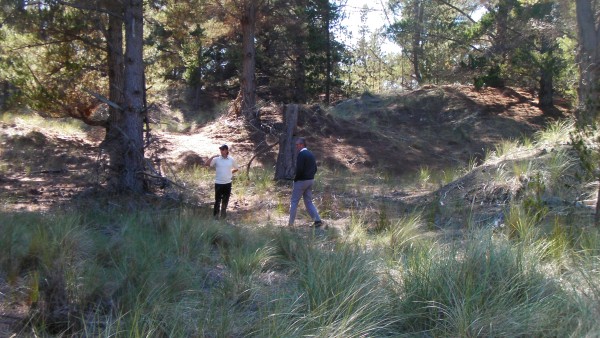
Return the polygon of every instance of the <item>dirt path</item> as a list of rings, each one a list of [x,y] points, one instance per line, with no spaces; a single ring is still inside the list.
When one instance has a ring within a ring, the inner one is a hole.
[[[302,107],[296,134],[307,137],[309,148],[315,152],[321,164],[334,168],[344,168],[359,175],[363,172],[387,172],[393,175],[405,175],[416,172],[421,168],[440,169],[464,165],[474,158],[483,158],[486,149],[492,149],[501,139],[513,139],[532,134],[544,127],[548,120],[530,93],[509,88],[499,89],[487,88],[479,91],[467,86],[446,86],[442,87],[427,87],[414,92],[391,97],[368,96],[341,102],[332,109],[348,117],[334,119],[329,111],[315,105]],[[3,198],[5,208],[21,210],[46,209],[54,203],[67,201],[91,185],[100,183],[98,146],[103,137],[96,132],[77,132],[65,133],[20,123],[9,124],[2,122],[0,128],[1,153],[0,194]],[[154,154],[176,167],[193,154],[197,164],[218,152],[218,145],[229,143],[232,155],[244,166],[254,154],[256,147],[251,141],[241,120],[224,116],[211,123],[187,133],[154,131],[155,143]],[[281,111],[272,108],[262,113],[263,123],[276,128],[281,121]],[[270,153],[252,164],[272,166],[277,156],[275,147]]]

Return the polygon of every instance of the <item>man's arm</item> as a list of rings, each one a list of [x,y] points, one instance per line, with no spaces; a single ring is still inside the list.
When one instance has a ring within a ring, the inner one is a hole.
[[[305,163],[304,154],[301,153],[303,152],[300,152],[297,157],[295,175],[294,180],[296,180],[298,178],[302,177],[305,169]]]
[[[219,156],[220,155],[214,155],[208,159],[205,163],[206,168],[207,167],[210,167],[211,164],[213,159]]]

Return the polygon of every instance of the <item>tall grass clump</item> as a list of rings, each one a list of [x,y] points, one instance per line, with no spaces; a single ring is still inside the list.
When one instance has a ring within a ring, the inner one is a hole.
[[[202,186],[209,186],[210,182],[214,180],[214,173],[212,173],[206,168],[202,166],[193,166],[193,167],[171,173],[176,179],[179,183],[189,189],[190,187],[195,188]]]
[[[373,242],[378,247],[384,252],[386,257],[393,261],[401,259],[409,252],[416,249],[422,245],[426,245],[425,237],[426,223],[421,213],[415,212],[391,222],[390,226],[384,231],[378,234]]]
[[[236,335],[245,330],[245,321],[233,320],[248,310],[232,308],[250,288],[237,281],[251,280],[269,262],[271,249],[264,241],[254,241],[248,233],[241,233],[235,227],[223,227],[222,223],[200,219],[196,213],[178,209],[159,213],[148,210],[130,213],[94,211],[89,213],[55,214],[42,216],[34,214],[2,214],[0,238],[0,260],[3,273],[13,285],[25,286],[26,297],[31,307],[27,329],[52,335],[88,333],[93,336],[194,336],[201,332],[223,336]]]
[[[594,228],[588,228],[581,231],[577,239],[576,244],[577,255],[581,257],[589,258],[600,257],[600,229]]]
[[[538,254],[539,246],[516,245],[506,238],[494,236],[490,230],[472,232],[461,245],[424,249],[409,256],[399,268],[402,272],[396,287],[396,312],[401,320],[398,330],[409,335],[419,335],[457,337],[482,336],[556,336],[561,328],[555,319],[564,317],[566,325],[571,325],[567,298],[559,287],[537,269],[542,263]]]
[[[506,216],[506,230],[509,237],[526,242],[530,242],[536,239],[540,231],[539,225],[542,218],[546,215],[547,211],[543,206],[539,208],[533,206],[534,202],[531,202],[524,205],[518,204],[511,204]]]
[[[183,214],[178,217],[166,216],[156,223],[156,235],[163,238],[164,250],[159,247],[154,247],[153,259],[157,265],[139,269],[148,273],[147,277],[139,278],[139,284],[130,290],[131,295],[135,289],[135,301],[128,308],[150,317],[158,327],[165,330],[163,334],[171,336],[171,332],[183,332],[181,336],[198,335],[200,331],[205,334],[223,336],[236,335],[246,324],[233,305],[249,299],[254,274],[263,265],[266,258],[261,254],[269,250],[254,250],[255,255],[245,255],[253,246],[242,245],[247,239],[249,243],[252,237],[233,227],[223,227],[223,223],[212,221],[198,221],[196,214]],[[132,328],[132,321],[137,319],[129,313],[124,313],[125,323]],[[158,317],[154,320],[154,309],[162,309]],[[137,301],[141,298],[153,300],[145,307],[146,302]],[[188,320],[180,320],[182,308]],[[159,290],[156,297],[152,297],[152,290]],[[159,238],[145,240],[161,241]]]
[[[598,319],[600,316],[600,257],[596,256],[578,267],[577,271],[572,276],[571,280],[576,290],[578,310],[581,315],[579,319],[579,324],[574,332],[571,336],[592,337],[600,335],[600,323]]]
[[[82,224],[78,215],[42,216],[32,214],[12,215],[4,219],[0,240],[3,245],[2,269],[7,272],[9,284],[27,286],[25,290],[27,302],[31,306],[30,319],[32,326],[51,334],[80,329],[81,324],[76,317],[81,308],[80,300],[84,291],[78,278],[86,266],[82,263],[91,258],[95,249],[88,230]]]
[[[307,336],[330,337],[357,337],[387,335],[387,327],[390,323],[389,306],[379,280],[375,262],[369,260],[367,255],[355,248],[344,246],[338,250],[329,252],[318,251],[313,248],[305,251],[306,254],[298,257],[293,266],[297,283],[297,297],[284,315],[278,316],[279,323],[264,326],[267,331],[258,336],[283,337],[303,337]]]
[[[560,149],[556,151],[553,151],[547,161],[545,166],[545,170],[548,174],[548,186],[556,188],[560,186],[559,181],[567,171],[574,165],[575,165],[575,161],[566,149]],[[559,190],[560,193],[560,189],[556,189]]]
[[[5,272],[10,284],[15,283],[18,276],[24,270],[28,270],[34,267],[37,259],[29,256],[29,244],[35,228],[43,222],[43,217],[35,213],[6,213],[2,212],[0,215],[0,268]]]
[[[432,176],[431,170],[426,166],[423,167],[423,166],[419,168],[418,174],[418,178],[419,186],[422,187],[427,187],[431,180]]]
[[[346,232],[345,237],[347,242],[352,243],[359,245],[365,245],[368,240],[369,216],[366,212],[362,212],[352,211],[350,217],[349,222],[346,228]]]
[[[262,167],[254,167],[249,171],[248,176],[248,180],[243,180],[243,184],[250,186],[254,188],[256,194],[263,195],[267,193],[274,187],[275,183],[272,170],[268,170]],[[242,176],[247,175],[244,173],[239,174]]]
[[[501,140],[495,147],[495,153],[497,157],[501,158],[506,157],[512,154],[519,149],[521,145],[520,145],[519,141],[515,140]]]
[[[529,160],[517,160],[512,163],[512,169],[513,175],[517,178],[525,177],[529,177],[533,175],[533,174],[536,169],[535,164],[533,161]]]
[[[189,322],[184,325],[177,320],[175,311],[191,292],[189,290],[199,290],[205,277],[205,273],[200,263],[210,261],[210,240],[215,237],[212,233],[207,236],[201,231],[203,225],[193,222],[185,216],[168,213],[161,215],[149,212],[119,217],[120,222],[104,240],[106,244],[97,254],[96,264],[88,269],[82,278],[91,287],[89,301],[94,301],[105,308],[102,310],[117,314],[117,318],[111,317],[121,334],[136,335],[168,335],[194,332],[194,326]]]
[[[274,248],[267,245],[258,245],[260,246],[249,245],[244,242],[239,242],[238,244],[224,247],[220,249],[223,261],[228,268],[228,275],[222,290],[228,298],[235,299],[236,303],[249,300],[253,297],[255,279],[259,274],[265,270],[274,259]]]
[[[575,126],[575,121],[568,119],[562,119],[564,120],[559,120],[551,124],[543,130],[536,133],[534,137],[536,145],[547,145],[551,144],[554,145],[566,142],[569,140],[570,135],[573,130]]]
[[[440,186],[443,186],[448,184],[458,179],[463,176],[464,172],[464,168],[460,167],[454,167],[446,170],[442,170],[438,179]]]

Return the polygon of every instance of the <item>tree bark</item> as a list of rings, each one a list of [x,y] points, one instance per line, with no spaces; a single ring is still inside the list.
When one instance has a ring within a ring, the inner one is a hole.
[[[538,95],[539,101],[539,106],[544,109],[553,107],[553,101],[554,91],[553,84],[555,69],[555,60],[553,53],[555,46],[548,36],[541,36],[541,49],[542,61],[540,67],[540,75]]]
[[[576,10],[579,33],[579,48],[577,56],[580,70],[580,78],[578,92],[579,99],[578,108],[581,122],[585,124],[595,124],[600,106],[600,84],[599,47],[600,38],[596,14],[596,9],[592,5],[592,0],[576,0]],[[599,188],[594,221],[596,226],[600,226],[600,185]]]
[[[123,37],[123,8],[117,4],[112,3],[107,6],[107,10],[109,11],[108,28],[105,33],[107,44],[107,51],[109,87],[109,100],[119,107],[109,106],[109,114],[104,143],[109,157],[111,172],[111,178],[118,182],[115,178],[119,176],[119,172],[115,170],[124,166],[121,150],[122,136],[119,126],[119,121],[123,120],[124,94],[124,60]]]
[[[286,105],[284,119],[285,130],[279,139],[279,151],[276,165],[275,176],[275,180],[290,180],[294,178],[296,161],[294,133],[296,128],[298,117],[298,105],[294,104]]]
[[[579,31],[579,47],[577,56],[580,72],[580,76],[578,92],[579,100],[578,108],[580,115],[585,121],[586,125],[595,122],[600,105],[600,68],[599,63],[600,59],[599,54],[599,42],[600,38],[594,13],[594,9],[590,0],[576,0],[576,8]]]
[[[114,130],[113,136],[117,138],[119,142],[114,142],[110,145],[115,147],[113,155],[115,156],[114,161],[111,165],[116,173],[116,190],[121,191],[128,191],[139,193],[144,191],[144,181],[143,116],[145,112],[144,90],[143,39],[143,0],[128,0],[125,5],[124,16],[126,49],[125,55],[123,91],[124,95],[123,110],[110,125]]]
[[[241,82],[242,92],[242,113],[248,122],[254,125],[260,125],[259,120],[258,111],[256,108],[256,94],[255,61],[255,37],[256,15],[256,0],[246,0],[244,3],[244,12],[242,16],[241,23],[243,39],[242,45],[243,51],[243,65]]]
[[[326,42],[326,85],[325,102],[328,106],[330,104],[331,100],[330,101],[332,78],[332,58],[331,43],[330,20],[330,15],[331,15],[329,6],[329,2],[327,0],[327,4],[325,8],[325,22]]]
[[[422,81],[422,75],[420,69],[421,46],[422,40],[423,21],[424,9],[424,5],[421,0],[415,0],[413,5],[414,25],[413,29],[412,50],[413,57],[412,59],[414,76],[416,81],[420,85]]]
[[[295,48],[294,53],[295,53],[294,82],[294,102],[299,103],[306,103],[307,97],[305,88],[306,84],[306,71],[305,67],[306,57],[304,42],[306,38],[305,34],[301,30],[296,36],[294,40],[295,44]]]
[[[496,30],[494,47],[503,60],[506,58],[507,50],[511,44],[508,23],[509,19],[509,15],[513,8],[514,7],[513,0],[503,0],[499,1],[495,17]]]
[[[542,69],[540,78],[539,83],[539,91],[538,95],[539,99],[539,106],[542,108],[549,108],[553,106],[553,97],[554,93],[553,86],[553,74],[552,70]]]

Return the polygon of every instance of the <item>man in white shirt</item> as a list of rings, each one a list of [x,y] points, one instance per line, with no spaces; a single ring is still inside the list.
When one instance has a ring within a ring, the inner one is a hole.
[[[217,218],[226,219],[226,211],[231,193],[233,173],[237,172],[239,168],[236,162],[229,154],[228,146],[224,144],[219,147],[220,155],[215,155],[208,159],[205,165],[208,167],[213,167],[216,169],[215,182],[215,200],[213,214],[216,220]]]

